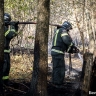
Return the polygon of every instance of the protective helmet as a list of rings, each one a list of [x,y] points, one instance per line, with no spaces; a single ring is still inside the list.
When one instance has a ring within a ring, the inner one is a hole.
[[[66,29],[68,31],[72,29],[72,26],[70,22],[66,21],[62,24],[62,27]]]
[[[4,22],[7,23],[11,21],[11,17],[8,13],[4,13]]]

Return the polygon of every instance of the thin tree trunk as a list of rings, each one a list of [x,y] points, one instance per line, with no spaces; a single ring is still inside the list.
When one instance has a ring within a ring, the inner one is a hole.
[[[80,28],[80,24],[77,17],[78,12],[77,14],[78,10],[78,8],[75,4],[75,1],[73,0],[73,5],[75,17],[78,30],[79,30],[82,42],[83,46],[83,55],[85,50],[84,39],[84,35],[82,30],[80,29],[84,29],[82,28],[84,27]],[[84,15],[83,18],[84,20]],[[84,7],[82,8],[84,9]],[[84,10],[82,11],[84,12]],[[85,13],[83,13],[83,14],[84,14]]]
[[[4,59],[4,22],[3,24],[4,16],[4,0],[0,0],[0,92],[0,96],[3,96],[1,94],[3,94],[3,86],[2,82],[3,70],[3,65],[4,61],[3,63]]]
[[[69,53],[69,74],[70,76],[70,72],[72,71],[72,64],[71,57],[71,53]]]
[[[94,51],[94,47],[95,43],[94,34],[93,33],[91,19],[92,21],[91,12],[91,11],[86,8],[86,16],[87,22],[86,20],[87,26],[87,28],[89,36],[89,44],[88,48],[89,46],[89,50],[92,54]],[[86,1],[86,6],[92,2],[88,0],[87,0]],[[91,6],[90,5],[90,7],[91,7]]]

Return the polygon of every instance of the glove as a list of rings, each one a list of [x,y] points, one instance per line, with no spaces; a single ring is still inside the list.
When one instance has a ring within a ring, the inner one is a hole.
[[[75,46],[73,48],[73,53],[79,53],[79,49]]]
[[[19,22],[20,21],[13,22],[15,21],[11,22],[10,21],[10,25],[17,26]]]
[[[19,21],[18,20],[15,24],[15,29],[17,32],[19,27],[18,26]]]
[[[10,25],[14,27],[17,32],[18,30],[18,25],[19,21],[15,22],[10,22]]]

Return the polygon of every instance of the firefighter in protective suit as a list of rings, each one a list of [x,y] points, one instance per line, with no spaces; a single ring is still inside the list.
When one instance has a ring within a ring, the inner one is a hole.
[[[65,65],[64,56],[64,52],[72,53],[76,53],[79,52],[79,51],[72,41],[72,39],[68,33],[70,29],[71,31],[72,27],[70,23],[71,22],[65,21],[62,25],[61,27],[57,28],[56,32],[54,34],[52,45],[51,53],[53,65],[52,79],[52,83],[55,85],[59,86],[63,84],[65,75]]]
[[[3,72],[3,76],[2,80],[3,78],[3,83],[6,84],[8,84],[9,79],[10,65],[10,43],[11,39],[17,35],[18,27],[18,25],[14,22],[9,25],[10,21],[11,21],[11,17],[8,13],[4,13],[4,24],[5,24],[4,28],[5,34],[5,38],[4,51],[4,61]]]

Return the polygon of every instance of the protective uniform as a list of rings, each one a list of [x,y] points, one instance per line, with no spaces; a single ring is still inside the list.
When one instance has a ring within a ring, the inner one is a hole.
[[[51,52],[53,64],[52,80],[52,83],[58,85],[62,85],[64,80],[65,74],[65,65],[64,56],[64,52],[68,52],[71,53],[76,52],[76,48],[77,49],[74,45],[70,36],[68,33],[69,30],[73,28],[72,27],[70,23],[66,21],[62,24],[61,28],[57,28],[57,29],[54,35],[53,39]]]
[[[14,24],[16,23],[13,23],[10,25],[7,24],[11,21],[11,16],[7,13],[5,13],[4,16],[4,21],[5,25],[4,28],[5,34],[5,38],[4,51],[4,60],[3,73],[3,78],[2,78],[5,84],[7,84],[9,79],[10,63],[10,43],[11,39],[17,35],[18,27],[18,25]]]

